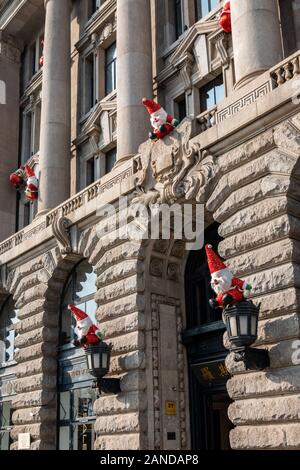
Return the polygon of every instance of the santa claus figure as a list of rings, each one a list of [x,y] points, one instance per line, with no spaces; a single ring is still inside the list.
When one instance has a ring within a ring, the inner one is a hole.
[[[91,344],[96,344],[100,342],[103,338],[103,336],[98,327],[94,324],[90,318],[85,312],[69,303],[68,308],[72,313],[72,314],[76,320],[76,331],[78,339],[74,340],[74,346],[83,346],[85,347]]]
[[[212,308],[223,308],[236,302],[241,302],[249,297],[252,287],[244,281],[238,278],[234,277],[232,273],[229,269],[213,250],[211,245],[206,245],[206,251],[208,264],[211,275],[211,286],[217,295],[216,299],[210,299],[209,303]]]
[[[231,14],[230,3],[228,0],[224,5],[222,10],[220,14],[219,23],[220,26],[224,32],[229,33],[231,32]]]
[[[151,124],[153,128],[153,132],[149,133],[149,137],[153,140],[162,139],[173,131],[176,126],[178,126],[179,122],[177,119],[175,119],[164,110],[161,105],[157,103],[150,99],[143,98],[143,103],[149,113],[150,117]]]
[[[24,166],[21,166],[20,168],[10,175],[10,182],[14,187],[15,189],[20,190],[24,188],[26,184],[26,180],[27,178]]]
[[[29,165],[25,165],[25,171],[27,180],[26,182],[25,195],[27,199],[32,200],[32,201],[37,200],[38,196],[38,180],[33,170]]]

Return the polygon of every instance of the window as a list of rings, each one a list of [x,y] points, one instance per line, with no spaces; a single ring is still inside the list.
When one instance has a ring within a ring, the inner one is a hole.
[[[21,163],[23,164],[34,155],[39,152],[40,142],[40,135],[41,113],[41,102],[37,100],[30,109],[27,109],[23,111],[21,119]]]
[[[196,0],[196,16],[197,20],[199,20],[207,15],[211,11],[215,9],[220,4],[219,0]]]
[[[106,174],[110,172],[113,168],[116,161],[117,153],[117,149],[115,148],[106,153],[105,158],[106,159],[105,164],[105,170]]]
[[[84,260],[77,265],[71,273],[66,283],[61,300],[60,319],[60,348],[58,360],[59,364],[58,377],[59,382],[58,415],[58,450],[93,450],[93,444],[95,439],[94,430],[95,417],[93,411],[93,405],[97,397],[96,390],[92,388],[92,379],[87,370],[86,359],[83,348],[78,348],[75,355],[73,347],[70,343],[74,338],[76,334],[74,327],[75,322],[67,306],[70,302],[85,311],[95,324],[96,304],[94,300],[94,295],[96,291],[96,275],[88,262]]]
[[[12,296],[9,296],[6,300],[0,312],[0,364],[6,363],[12,361],[14,358],[14,352],[15,330],[15,326],[17,319],[17,317]]]
[[[0,402],[0,450],[8,450],[10,449],[10,445],[12,441],[10,437],[11,415],[12,415],[11,403],[10,401],[6,401],[4,402]]]
[[[216,78],[204,86],[200,90],[200,99],[201,113],[211,108],[223,100],[225,96],[225,90],[223,80],[223,76],[221,75]]]
[[[96,169],[96,165],[95,158],[93,157],[87,161],[87,165],[86,180],[87,186],[91,184],[95,181]]]
[[[106,95],[110,94],[110,93],[116,89],[116,68],[117,54],[116,43],[113,43],[107,50],[106,48],[105,73],[105,87]]]
[[[183,33],[183,21],[182,8],[182,4],[181,0],[174,0],[174,4],[175,22],[175,35],[176,41]]]
[[[66,284],[63,295],[61,306],[60,342],[61,345],[69,344],[74,338],[75,332],[74,330],[75,322],[70,312],[66,306],[70,303],[85,311],[92,319],[95,323],[96,304],[94,300],[94,295],[96,291],[96,275],[87,261],[82,261],[72,272]]]
[[[30,47],[29,49],[30,61],[30,75],[31,77],[37,73],[42,66],[43,64],[43,51],[44,33],[38,35],[38,36]]]
[[[90,110],[95,104],[95,70],[94,55],[95,54],[91,53],[85,57],[84,56],[83,63],[83,69],[84,67],[83,76],[84,80],[83,95],[83,114],[87,114]]]
[[[299,30],[300,22],[300,0],[279,0],[280,9],[280,13],[282,29],[282,35],[284,52],[284,56],[287,57],[298,50],[300,47],[300,28]]]
[[[175,116],[179,121],[180,122],[185,118],[187,114],[186,111],[186,100],[184,96],[183,98],[182,98],[175,102]]]
[[[93,405],[97,397],[96,390],[91,387],[85,388],[78,388],[74,390],[68,390],[60,392],[59,403],[59,450],[93,450],[93,446],[95,438],[94,433],[94,427],[95,417],[93,411]]]

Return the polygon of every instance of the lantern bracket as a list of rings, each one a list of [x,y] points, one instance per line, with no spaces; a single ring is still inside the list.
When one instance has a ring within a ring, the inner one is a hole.
[[[94,381],[93,387],[98,389],[99,393],[100,394],[105,393],[109,393],[116,394],[120,392],[121,392],[120,383],[120,379],[116,378],[99,378]]]
[[[270,362],[268,350],[246,347],[243,348],[233,349],[234,357],[235,362],[243,362],[245,366],[246,370],[262,370],[270,366]]]

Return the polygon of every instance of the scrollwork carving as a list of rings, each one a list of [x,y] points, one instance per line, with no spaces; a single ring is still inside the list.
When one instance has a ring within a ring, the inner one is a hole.
[[[67,254],[72,252],[71,242],[70,237],[69,230],[70,222],[67,218],[63,217],[61,217],[53,221],[52,227],[53,233],[58,243],[60,250],[62,254]]]

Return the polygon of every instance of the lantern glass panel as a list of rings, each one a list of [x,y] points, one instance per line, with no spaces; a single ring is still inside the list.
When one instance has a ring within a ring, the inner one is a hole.
[[[237,325],[236,316],[232,316],[234,317],[230,317],[229,320],[230,324],[231,336],[237,336]]]
[[[108,355],[107,353],[103,353],[102,356],[102,366],[103,368],[107,368],[108,366]]]
[[[88,354],[87,357],[88,365],[88,369],[91,370],[93,369],[92,359],[92,355],[90,354]]]
[[[100,354],[96,352],[96,353],[93,354],[93,367],[94,369],[98,369],[100,366]]]
[[[247,335],[248,333],[248,316],[244,315],[240,315],[239,317],[240,327],[240,334],[243,335]]]
[[[251,316],[251,335],[256,336],[257,328],[257,317],[255,316]]]

